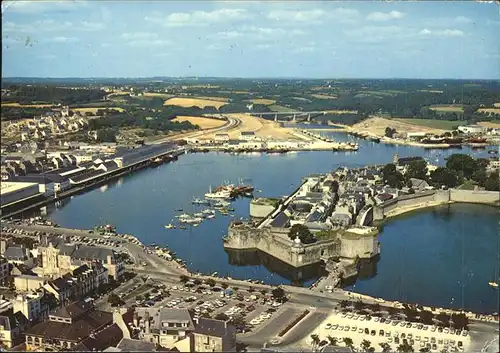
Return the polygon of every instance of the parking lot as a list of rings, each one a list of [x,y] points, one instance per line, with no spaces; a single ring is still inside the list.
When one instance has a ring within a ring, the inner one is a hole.
[[[470,337],[467,331],[456,331],[453,329],[440,327],[433,325],[426,325],[401,321],[361,315],[341,313],[336,311],[311,334],[317,334],[321,340],[328,340],[328,336],[335,337],[341,344],[346,336],[352,339],[354,347],[360,347],[363,340],[368,340],[376,350],[380,349],[381,344],[387,343],[394,351],[400,345],[405,343],[411,345],[415,351],[426,348],[433,352],[445,350],[450,352],[455,351],[467,351],[470,343]],[[309,337],[305,340],[311,342],[311,338]]]

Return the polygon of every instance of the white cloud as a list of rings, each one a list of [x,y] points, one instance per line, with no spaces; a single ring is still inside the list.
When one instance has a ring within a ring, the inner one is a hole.
[[[397,11],[391,11],[386,13],[382,12],[373,12],[369,14],[366,18],[367,20],[374,21],[387,21],[404,18],[405,14],[404,13]]]
[[[430,30],[426,28],[422,30],[418,33],[422,36],[426,36],[445,37],[460,37],[464,36],[464,32],[461,30],[456,29],[436,30]]]
[[[144,46],[158,46],[171,45],[172,43],[171,41],[160,38],[158,34],[154,33],[146,32],[135,32],[133,33],[124,33],[120,36],[125,40],[126,45],[137,47]]]
[[[342,31],[349,37],[351,41],[355,41],[361,43],[374,43],[386,41],[398,38],[401,39],[401,38],[410,37],[409,32],[398,26],[366,26],[353,29],[346,30]]]
[[[64,12],[77,11],[83,7],[89,6],[88,5],[87,1],[77,0],[53,0],[49,1],[33,0],[28,1],[12,0],[2,1],[2,14],[12,12],[27,14],[33,14],[55,12]]]
[[[126,40],[141,40],[156,39],[158,38],[158,34],[154,33],[146,32],[136,32],[132,33],[122,33],[121,37]]]
[[[325,16],[326,12],[320,9],[313,9],[315,10],[297,11],[282,10],[278,11],[271,11],[266,17],[271,20],[283,21],[306,22],[315,21],[319,20]]]
[[[225,8],[208,12],[204,11],[196,11],[189,13],[173,13],[165,17],[162,17],[157,14],[145,17],[145,20],[154,23],[159,24],[163,26],[170,27],[204,26],[212,24],[241,21],[251,17],[247,10],[243,9],[229,9]]]
[[[302,46],[297,48],[293,50],[292,49],[292,53],[312,53],[316,51],[316,47],[312,45],[308,45],[306,46]]]
[[[218,38],[227,39],[233,39],[241,37],[245,34],[242,33],[237,31],[226,31],[217,33]]]
[[[267,14],[267,19],[286,22],[305,23],[311,24],[311,23],[320,23],[326,19],[335,19],[342,22],[345,21],[351,21],[359,16],[358,10],[345,8],[338,8],[330,11],[326,11],[321,9],[303,10],[278,10],[272,11]]]
[[[265,50],[271,48],[271,45],[269,44],[258,44],[254,47],[257,49],[261,50]]]
[[[36,33],[40,32],[67,31],[73,30],[74,31],[95,31],[100,30],[105,28],[104,24],[95,22],[81,21],[77,23],[73,23],[69,21],[62,22],[51,20],[38,20],[31,23],[22,24],[16,23],[9,21],[4,23],[2,30],[6,32]]]
[[[54,54],[40,54],[42,55],[38,55],[37,58],[41,59],[48,60],[56,59],[58,57]]]
[[[57,36],[53,38],[52,37],[52,41],[56,43],[67,43],[78,42],[79,40],[78,38],[70,37],[61,36]]]

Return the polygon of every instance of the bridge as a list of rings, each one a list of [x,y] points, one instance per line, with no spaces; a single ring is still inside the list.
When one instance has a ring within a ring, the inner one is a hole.
[[[329,111],[310,111],[306,112],[302,111],[289,111],[285,112],[270,112],[254,113],[250,113],[250,115],[262,118],[273,117],[275,122],[279,121],[279,118],[291,118],[291,122],[296,122],[298,118],[310,122],[312,118],[322,115],[326,115]]]

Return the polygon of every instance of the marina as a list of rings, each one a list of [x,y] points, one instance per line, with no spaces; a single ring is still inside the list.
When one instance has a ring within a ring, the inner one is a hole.
[[[380,144],[339,133],[327,132],[335,139],[359,143],[361,148],[371,149],[369,155],[356,152],[339,153],[323,152],[301,152],[276,156],[265,154],[253,154],[233,155],[213,152],[205,154],[186,154],[175,163],[143,171],[140,176],[130,175],[121,179],[121,186],[117,188],[118,182],[110,183],[106,192],[92,191],[69,200],[62,208],[47,210],[52,220],[66,227],[89,228],[96,224],[105,224],[104,220],[117,225],[117,231],[138,235],[145,244],[166,244],[183,259],[190,270],[206,273],[216,272],[240,279],[252,278],[275,284],[283,283],[309,286],[321,276],[321,266],[310,269],[284,269],[272,259],[256,252],[224,251],[221,238],[226,234],[230,220],[248,217],[250,199],[243,197],[231,201],[218,200],[211,206],[203,207],[192,203],[193,199],[206,193],[210,185],[218,185],[224,180],[244,180],[266,196],[280,198],[294,190],[300,183],[305,170],[311,173],[324,173],[338,166],[357,167],[370,164],[390,163],[396,151],[400,157],[421,156],[430,160],[433,164],[442,165],[452,150],[437,151],[408,146]],[[354,291],[383,298],[409,298],[433,305],[450,306],[451,297],[459,298],[462,290],[456,283],[461,279],[461,272],[457,272],[456,265],[445,266],[440,277],[431,276],[432,269],[416,277],[404,277],[404,283],[395,294],[394,289],[401,281],[403,270],[420,268],[422,262],[434,257],[438,248],[444,258],[454,257],[457,249],[447,245],[452,239],[442,239],[445,235],[456,236],[475,234],[475,230],[464,228],[465,223],[476,224],[476,213],[461,215],[454,221],[452,230],[446,232],[437,225],[441,219],[449,219],[458,209],[452,205],[449,215],[428,210],[392,220],[385,225],[380,234],[382,256],[362,264],[358,278],[354,282]],[[491,251],[497,248],[497,214],[485,206],[475,206],[484,217],[481,222],[484,250],[471,250],[467,252],[471,259],[479,256],[483,261],[471,264],[474,273],[464,291],[466,298],[477,298],[477,301],[464,301],[467,307],[486,312],[495,306],[497,289],[490,287],[492,267],[499,255]],[[428,254],[421,254],[410,261],[396,249],[411,249],[418,244],[422,231],[412,219],[421,214],[429,215],[425,221],[431,224],[425,234],[440,241],[435,249],[431,247]],[[205,207],[217,211],[215,218],[201,222],[197,228],[187,224],[177,225],[175,216],[182,213],[191,214],[202,212]],[[487,150],[473,151],[464,146],[464,152],[477,157],[489,155]],[[428,296],[420,290],[422,284],[435,290],[435,296]],[[234,208],[225,215],[216,210]],[[164,229],[171,222],[175,229]],[[451,306],[459,306],[456,300]],[[205,257],[197,256],[201,251]],[[394,246],[395,252],[389,251]]]

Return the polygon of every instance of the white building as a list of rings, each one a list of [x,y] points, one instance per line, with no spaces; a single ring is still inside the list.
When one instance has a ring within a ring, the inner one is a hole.
[[[463,133],[466,134],[474,134],[485,133],[487,132],[487,128],[482,126],[476,125],[469,125],[465,126],[460,126],[458,127],[458,131]]]
[[[19,295],[12,301],[13,307],[13,311],[15,312],[19,311],[23,313],[26,318],[30,321],[36,320],[40,317],[41,311],[41,298],[44,296],[40,293],[33,293],[31,294],[23,294]]]
[[[229,134],[225,133],[217,133],[219,134],[215,134],[215,141],[218,142],[225,142],[229,141]]]

